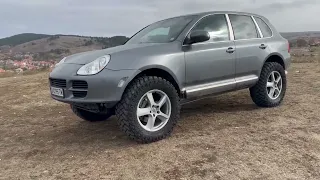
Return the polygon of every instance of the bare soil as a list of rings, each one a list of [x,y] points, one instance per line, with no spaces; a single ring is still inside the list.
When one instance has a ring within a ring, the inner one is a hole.
[[[124,134],[119,131],[115,117],[106,122],[93,123],[85,122],[73,115],[68,105],[57,102],[50,98],[47,77],[47,73],[32,75],[4,78],[0,78],[0,179],[154,179],[274,179],[320,179],[320,63],[294,63],[288,73],[288,89],[284,103],[280,107],[267,109],[256,107],[251,100],[247,89],[203,100],[184,106],[182,110],[181,119],[170,138],[155,143],[144,145],[130,141]]]

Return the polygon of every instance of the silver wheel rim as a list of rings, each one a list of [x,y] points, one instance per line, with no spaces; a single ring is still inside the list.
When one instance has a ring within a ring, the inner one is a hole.
[[[153,132],[157,131],[163,128],[167,123],[170,118],[171,114],[171,102],[167,94],[160,90],[151,90],[144,94],[139,101],[136,114],[137,114],[137,119],[142,128],[143,128],[148,131]]]
[[[282,78],[280,73],[276,71],[272,71],[274,72],[271,72],[268,78],[267,83],[267,91],[269,98],[273,99],[273,100],[278,98],[280,96],[282,89]]]

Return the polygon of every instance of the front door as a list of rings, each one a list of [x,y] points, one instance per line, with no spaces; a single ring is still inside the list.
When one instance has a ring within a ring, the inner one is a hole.
[[[184,47],[186,66],[186,87],[187,97],[206,95],[231,90],[235,88],[235,46],[234,42],[230,40],[230,34],[228,25],[225,14],[215,14],[202,18],[191,31],[198,30],[204,30],[209,32],[211,39],[205,42],[197,43]]]

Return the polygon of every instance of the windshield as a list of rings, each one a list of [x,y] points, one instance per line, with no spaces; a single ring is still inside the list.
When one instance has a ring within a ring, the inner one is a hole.
[[[193,20],[194,16],[185,16],[183,17],[178,17],[165,20],[157,22],[148,26],[139,32],[130,39],[126,44],[150,43],[166,43],[174,41],[180,34],[189,23]]]

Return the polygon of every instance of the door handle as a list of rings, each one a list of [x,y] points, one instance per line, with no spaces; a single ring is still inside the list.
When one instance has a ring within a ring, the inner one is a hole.
[[[226,51],[228,53],[232,53],[236,50],[232,47],[229,47]]]
[[[262,44],[258,47],[261,49],[266,49],[267,47],[267,45],[263,44]]]

